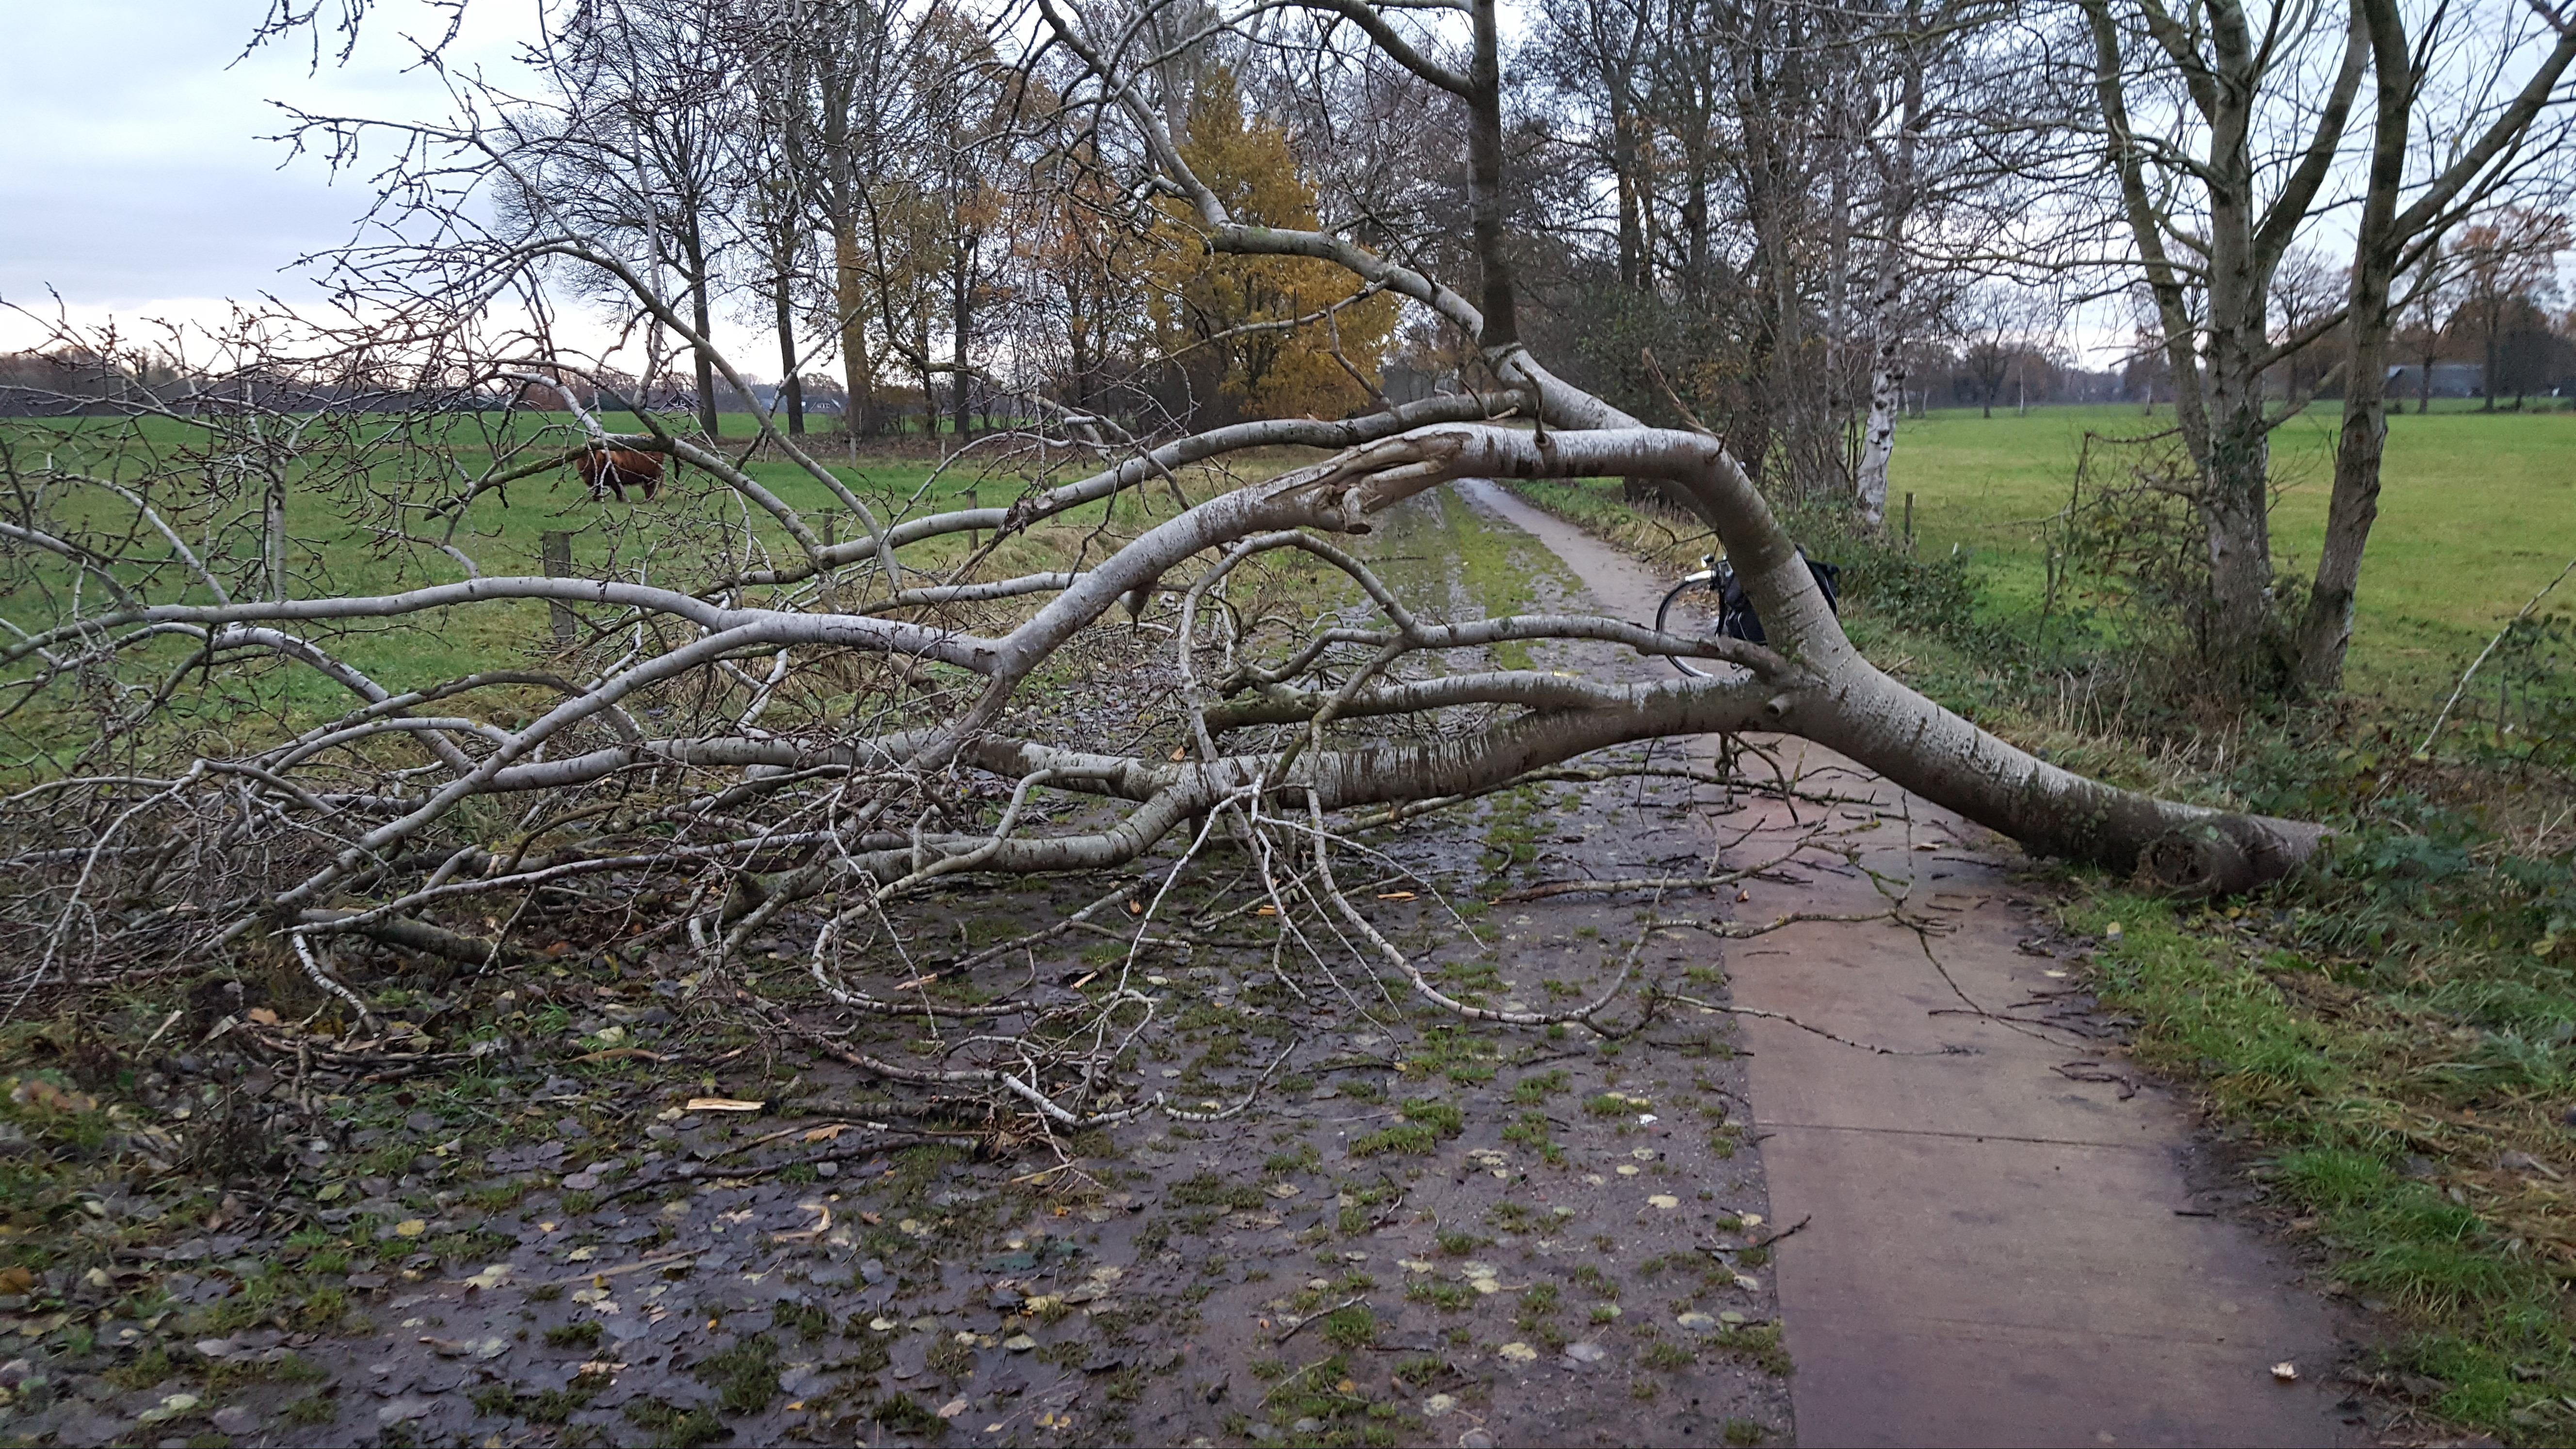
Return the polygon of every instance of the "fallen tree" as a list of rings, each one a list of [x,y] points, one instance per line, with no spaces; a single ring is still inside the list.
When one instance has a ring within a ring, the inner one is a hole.
[[[760,413],[757,444],[736,448],[639,414],[625,433],[582,404],[602,372],[537,332],[497,326],[495,301],[575,268],[747,398],[755,391],[655,272],[546,208],[548,149],[588,145],[582,125],[400,127],[414,178],[470,174],[521,199],[515,230],[474,232],[452,190],[395,188],[443,227],[441,242],[340,258],[364,322],[308,329],[289,350],[274,322],[221,339],[199,376],[328,375],[336,405],[289,405],[285,389],[129,400],[129,426],[10,436],[0,547],[12,572],[5,689],[29,762],[4,811],[14,991],[277,949],[329,996],[366,1010],[340,979],[359,944],[506,969],[568,926],[626,952],[683,951],[720,981],[756,946],[793,941],[819,990],[855,1013],[992,1020],[1026,1005],[934,1000],[895,912],[965,882],[1125,870],[1118,887],[1067,919],[1088,929],[1117,901],[1133,967],[1180,880],[1227,852],[1279,916],[1322,920],[1430,1003],[1486,1020],[1594,1024],[1608,999],[1561,1013],[1497,1013],[1447,996],[1367,921],[1332,872],[1352,811],[1468,800],[1625,742],[1766,732],[1806,737],[2039,852],[2142,873],[2179,891],[2245,892],[2295,869],[2319,842],[2314,826],[2158,800],[2071,774],[1992,736],[1875,668],[1850,642],[1746,470],[1709,434],[1649,427],[1556,378],[1518,340],[1499,190],[1499,66],[1493,0],[1474,0],[1453,70],[1356,2],[1302,7],[1358,23],[1411,73],[1458,99],[1467,121],[1480,301],[1336,233],[1244,224],[1183,161],[1128,33],[1044,0],[1055,125],[1131,137],[1138,193],[1174,197],[1215,252],[1330,262],[1362,293],[1393,293],[1472,343],[1489,385],[1335,420],[1281,419],[1145,438],[1100,413],[1059,406],[951,461],[1017,496],[942,510],[864,492]],[[1428,617],[1348,545],[1405,501],[1464,478],[1653,478],[1715,530],[1770,631],[1769,647],[1574,614]],[[1096,993],[973,1044],[967,1068],[867,1061],[890,1078],[992,1091],[1061,1126],[1134,1114],[1094,1100],[1097,1070],[1156,1010],[1121,970]],[[589,514],[583,567],[533,575],[503,529],[509,481],[548,476],[592,446],[656,453],[689,465],[659,506]],[[1048,702],[1053,673],[1088,649],[1143,684],[1165,733],[1083,739]],[[1587,640],[1723,666],[1655,684],[1611,684],[1488,663],[1495,646]],[[1331,609],[1267,608],[1242,581],[1291,557],[1343,581],[1298,597],[1348,599]],[[1244,481],[1209,471],[1239,453],[1286,445],[1333,451],[1307,466]],[[855,526],[849,538],[752,471],[753,448]],[[474,653],[465,672],[382,678],[368,656],[407,668]],[[516,399],[552,392],[574,420],[521,416]],[[306,118],[345,147],[374,123]],[[394,357],[410,383],[369,389]]]

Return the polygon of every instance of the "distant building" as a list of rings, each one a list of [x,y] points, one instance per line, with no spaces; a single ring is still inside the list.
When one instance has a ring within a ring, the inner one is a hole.
[[[2432,368],[2430,396],[2441,398],[2466,398],[2480,396],[2483,377],[2483,364],[2468,362],[2437,362]],[[2424,395],[2422,386],[2423,370],[2420,364],[2402,364],[2390,367],[2387,376],[2387,392],[2392,397],[2414,398]]]

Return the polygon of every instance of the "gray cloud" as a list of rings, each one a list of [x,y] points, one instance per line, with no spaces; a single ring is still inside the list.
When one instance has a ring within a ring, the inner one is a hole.
[[[299,255],[347,240],[369,197],[355,179],[333,186],[319,157],[288,160],[288,147],[262,138],[284,125],[272,97],[311,107],[395,116],[437,114],[440,94],[421,77],[398,74],[400,5],[381,12],[355,65],[308,74],[308,49],[266,50],[234,64],[267,0],[0,0],[0,300],[38,307],[50,285],[74,308],[135,308],[169,298],[311,294],[310,286],[279,270]],[[533,5],[498,7],[519,20]]]

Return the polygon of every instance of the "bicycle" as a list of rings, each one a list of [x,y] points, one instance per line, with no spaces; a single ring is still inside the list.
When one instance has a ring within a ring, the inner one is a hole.
[[[1656,614],[1655,627],[1658,633],[1671,632],[1666,625],[1673,605],[1695,589],[1704,587],[1718,595],[1717,634],[1759,644],[1768,642],[1761,621],[1736,577],[1731,562],[1712,554],[1703,556],[1701,569],[1686,576],[1663,597]],[[1831,610],[1838,614],[1839,566],[1809,558],[1799,551]],[[1669,662],[1686,677],[1705,678],[1712,676],[1678,656],[1668,656]]]

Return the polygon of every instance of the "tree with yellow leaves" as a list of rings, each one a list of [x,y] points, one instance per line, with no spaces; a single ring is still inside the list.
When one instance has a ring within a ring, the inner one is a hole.
[[[1194,404],[1246,418],[1341,416],[1371,401],[1398,312],[1393,296],[1353,287],[1347,272],[1327,262],[1302,257],[1217,255],[1205,245],[1193,212],[1166,202],[1165,219],[1155,227],[1149,314],[1156,341],[1190,385]],[[1313,230],[1318,224],[1316,193],[1299,168],[1283,127],[1265,118],[1245,115],[1234,76],[1219,66],[1201,79],[1188,111],[1183,157],[1239,221],[1275,227]]]

